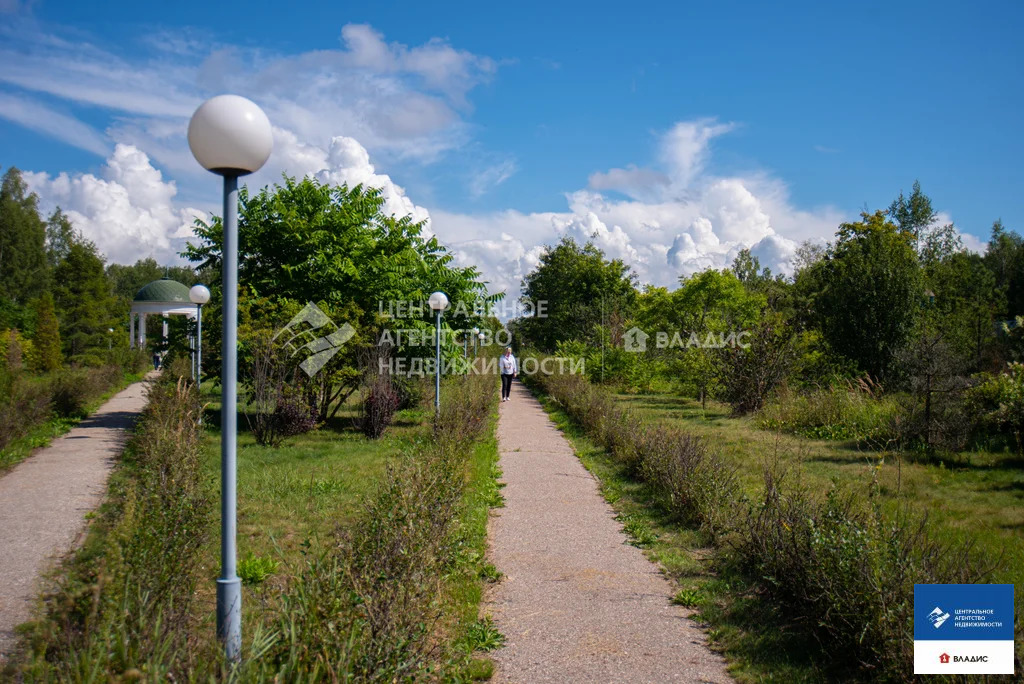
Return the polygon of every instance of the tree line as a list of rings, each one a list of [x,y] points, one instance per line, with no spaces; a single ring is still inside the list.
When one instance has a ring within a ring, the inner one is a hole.
[[[1024,238],[995,220],[984,254],[967,250],[954,224],[939,225],[931,200],[916,181],[909,196],[902,193],[886,209],[863,213],[858,221],[842,223],[829,243],[804,242],[797,250],[792,275],[774,274],[746,249],[740,250],[729,267],[680,276],[677,289],[639,285],[633,269],[622,260],[608,259],[593,243],[580,244],[568,237],[549,247],[523,283],[524,301],[547,301],[548,316],[513,320],[519,344],[545,352],[586,359],[590,379],[618,385],[627,391],[643,391],[666,385],[703,401],[710,397],[730,402],[738,414],[758,410],[778,389],[825,387],[859,379],[885,391],[919,393],[930,423],[943,405],[973,385],[996,382],[1020,383],[1020,363],[1024,358]],[[719,346],[693,343],[742,333],[746,344]],[[638,329],[646,349],[637,349]],[[1006,400],[989,397],[990,405]]]

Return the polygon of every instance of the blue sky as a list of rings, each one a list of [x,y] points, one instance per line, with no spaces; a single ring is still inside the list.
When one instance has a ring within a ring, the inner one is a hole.
[[[644,280],[668,285],[680,274],[727,263],[739,248],[752,245],[765,262],[785,271],[794,246],[805,239],[829,239],[838,222],[886,205],[917,178],[945,219],[955,221],[970,245],[978,246],[996,217],[1019,231],[1024,220],[1018,188],[1022,187],[1022,6],[1019,2],[959,3],[736,3],[521,3],[509,7],[480,3],[173,3],[82,3],[0,0],[8,20],[0,31],[0,164],[22,167],[47,206],[60,203],[115,261],[152,254],[165,260],[181,245],[191,215],[216,210],[216,186],[192,163],[181,137],[189,112],[204,98],[227,89],[250,97],[266,108],[277,129],[274,158],[253,183],[273,182],[281,173],[312,174],[333,182],[373,182],[386,188],[393,210],[431,219],[431,229],[457,249],[464,263],[479,264],[498,289],[513,290],[545,245],[565,234],[595,239],[608,253],[631,261]]]

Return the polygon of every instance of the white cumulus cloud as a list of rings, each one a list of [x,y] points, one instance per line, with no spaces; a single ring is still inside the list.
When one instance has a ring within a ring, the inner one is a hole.
[[[86,238],[94,242],[111,262],[133,263],[138,259],[152,256],[162,263],[176,261],[176,252],[183,248],[185,239],[193,234],[191,227],[195,218],[208,218],[202,210],[176,206],[174,200],[177,190],[174,181],[165,181],[160,171],[153,167],[148,156],[134,146],[118,144],[98,175],[61,173],[52,177],[45,173],[26,172],[24,176],[30,189],[39,195],[47,212],[59,205]]]
[[[708,268],[728,267],[740,249],[747,248],[775,273],[791,273],[797,244],[807,238],[831,238],[839,222],[850,218],[834,208],[796,209],[789,200],[785,183],[764,174],[719,177],[707,172],[711,140],[734,129],[735,125],[710,119],[678,122],[660,137],[654,167],[634,165],[591,174],[586,188],[567,194],[567,210],[551,213],[496,212],[478,215],[461,215],[433,210],[433,228],[440,238],[454,247],[465,261],[477,264],[492,281],[492,287],[516,298],[523,275],[523,255],[536,255],[566,234],[581,242],[592,241],[611,258],[620,258],[633,267],[642,283],[671,286],[680,278]]]

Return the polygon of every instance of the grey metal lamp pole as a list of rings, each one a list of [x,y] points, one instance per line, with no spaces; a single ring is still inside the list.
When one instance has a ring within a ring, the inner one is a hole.
[[[188,127],[188,142],[193,155],[204,168],[224,177],[222,268],[223,324],[222,331],[221,466],[221,575],[217,581],[217,636],[223,640],[226,660],[234,662],[241,658],[241,580],[237,577],[236,554],[237,391],[238,177],[260,169],[271,154],[273,142],[272,129],[266,114],[252,101],[236,95],[220,95],[204,102],[193,115]]]
[[[210,300],[210,293],[207,287],[201,284],[196,284],[190,290],[190,300],[197,305],[197,331],[196,338],[195,371],[194,377],[198,388],[202,385],[202,307]],[[202,426],[202,411],[199,412],[198,423]]]
[[[480,334],[480,330],[477,326],[472,329],[473,336],[474,348],[474,358],[477,358],[478,338]]]
[[[438,415],[440,411],[440,388],[441,366],[441,317],[442,311],[448,307],[449,303],[447,295],[439,290],[430,295],[428,301],[430,308],[436,312],[436,355],[435,378],[435,411]]]

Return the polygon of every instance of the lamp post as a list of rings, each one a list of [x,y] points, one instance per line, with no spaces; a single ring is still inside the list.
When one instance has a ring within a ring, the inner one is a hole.
[[[441,364],[441,317],[442,311],[448,307],[449,303],[447,295],[439,290],[430,295],[428,301],[430,308],[436,312],[436,355],[435,378],[435,411],[438,415],[440,411],[440,386]]]
[[[237,577],[236,564],[237,374],[238,177],[261,169],[271,153],[273,142],[271,125],[265,113],[252,101],[236,95],[220,95],[205,101],[194,113],[188,126],[188,141],[192,154],[204,168],[223,177],[222,318],[221,480],[221,575],[217,581],[217,631],[224,644],[227,661],[239,661],[241,646],[241,580]]]
[[[482,332],[477,333],[478,343],[477,348],[482,347],[484,338],[485,338],[485,334],[486,333]],[[475,355],[476,357],[476,352]]]
[[[472,329],[473,336],[474,348],[474,359],[477,355],[477,350],[478,338],[480,330],[477,326]]]
[[[108,328],[108,351],[112,350],[112,337],[114,332],[114,328]]]
[[[196,343],[195,366],[195,378],[198,388],[202,382],[201,371],[202,367],[201,363],[202,325],[202,307],[210,300],[210,293],[207,287],[201,284],[196,284],[190,290],[190,299],[197,307],[197,326]],[[200,412],[199,423],[202,424],[202,415]]]

